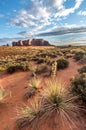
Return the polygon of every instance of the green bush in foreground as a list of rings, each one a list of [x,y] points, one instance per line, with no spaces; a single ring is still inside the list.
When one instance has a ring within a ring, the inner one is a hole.
[[[83,73],[76,76],[76,77],[71,80],[72,92],[76,95],[78,95],[82,102],[86,105],[86,73]]]

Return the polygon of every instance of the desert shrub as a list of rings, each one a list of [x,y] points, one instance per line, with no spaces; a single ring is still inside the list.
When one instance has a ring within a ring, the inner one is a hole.
[[[81,59],[80,59],[78,63],[82,64],[86,64],[86,56],[85,56]]]
[[[65,57],[67,58],[69,58],[73,57],[73,54],[69,53],[68,54],[67,53]]]
[[[24,61],[26,62],[21,62],[20,67],[21,65],[20,69],[21,67],[21,70],[25,71],[29,70],[29,65],[28,61]]]
[[[27,62],[20,62],[22,63],[13,64],[8,66],[7,71],[7,73],[11,74],[19,70],[24,71],[30,70],[29,69],[29,63]]]
[[[84,56],[84,52],[80,51],[81,52],[76,52],[74,56],[74,59],[77,61],[81,60]]]
[[[6,99],[8,96],[9,95],[10,97],[10,93],[7,89],[6,91],[3,87],[0,87],[0,103],[3,103]]]
[[[44,63],[49,64],[50,62],[50,57],[46,55],[46,57],[44,59]]]
[[[33,78],[30,82],[31,83],[28,83],[29,88],[30,86],[30,90],[29,90],[25,93],[24,97],[27,99],[31,97],[36,94],[40,87],[41,81],[41,79]]]
[[[77,75],[75,78],[71,79],[72,92],[77,95],[78,95],[82,102],[86,105],[86,73],[84,73]]]
[[[46,55],[49,56],[51,58],[56,58],[57,56],[58,55],[54,52],[52,51],[48,54]]]
[[[5,70],[5,68],[4,67],[0,67],[0,72],[6,71]]]
[[[39,58],[38,57],[35,57],[31,58],[31,61],[37,61],[35,62],[39,61]]]
[[[61,125],[62,129],[65,125],[66,124],[69,129],[73,129],[74,127],[74,126],[78,128],[79,127],[74,124],[75,117],[78,115],[79,117],[79,110],[81,110],[75,103],[75,102],[78,97],[73,95],[69,93],[68,89],[64,89],[68,87],[64,86],[66,84],[62,84],[59,80],[53,79],[47,79],[45,83],[45,87],[43,91],[40,95],[40,97],[35,99],[33,102],[29,102],[29,106],[21,107],[17,110],[18,114],[17,115],[17,125],[19,129],[23,128],[24,127],[28,127],[29,130],[29,126],[32,126],[32,130],[36,130],[38,127],[40,121],[43,121],[49,118],[51,118],[56,119],[54,123],[55,123],[59,124],[57,126],[59,130]],[[55,127],[56,129],[56,126]]]
[[[46,53],[42,52],[41,54],[40,52],[40,57],[44,57],[42,58],[46,57]]]
[[[62,59],[57,60],[57,70],[64,69],[68,67],[69,63],[67,60],[62,58]]]
[[[84,66],[78,70],[80,74],[81,73],[86,73],[86,66]]]
[[[52,117],[53,114],[56,120],[57,118],[56,122],[57,120],[58,125],[58,129],[60,129],[59,127],[60,127],[59,125],[63,126],[61,125],[64,124],[63,127],[65,126],[65,120],[69,129],[71,126],[71,129],[73,129],[72,127],[74,124],[73,123],[75,119],[75,116],[78,115],[79,115],[79,108],[76,104],[75,106],[75,102],[78,97],[76,95],[76,97],[70,94],[68,90],[69,89],[64,89],[67,87],[63,85],[60,81],[55,79],[56,80],[49,79],[51,80],[47,80],[45,84],[46,88],[45,89],[43,94],[42,92],[41,99],[41,103],[44,111],[43,115],[44,113],[44,118]]]
[[[27,61],[27,58],[25,56],[27,55],[23,56],[20,56],[16,58],[16,62],[23,61]]]
[[[17,111],[17,119],[16,124],[17,122],[17,127],[20,129],[24,127],[28,127],[28,126],[32,127],[33,130],[35,129],[36,130],[38,128],[37,125],[38,124],[41,113],[40,109],[40,105],[38,100],[34,100],[33,102],[30,102],[30,106],[28,106],[20,107]]]
[[[47,73],[51,73],[51,67],[45,64],[40,64],[42,65],[38,66],[35,72],[37,74]]]
[[[40,64],[44,63],[44,59],[43,58],[39,58],[36,63],[39,64]]]
[[[17,70],[17,66],[9,66],[7,69],[7,73],[13,74],[11,73],[13,73]]]

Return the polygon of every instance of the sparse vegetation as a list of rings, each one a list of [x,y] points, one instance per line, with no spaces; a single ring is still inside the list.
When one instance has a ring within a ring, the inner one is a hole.
[[[77,61],[81,60],[84,56],[84,52],[82,51],[78,52],[76,52],[74,56],[74,59]]]
[[[74,118],[78,113],[79,115],[79,108],[76,104],[75,106],[75,102],[78,97],[76,96],[71,95],[67,89],[65,89],[65,86],[62,86],[61,82],[57,80],[47,80],[45,83],[45,89],[43,93],[41,94],[41,98],[37,99],[36,100],[37,104],[36,104],[32,102],[31,107],[26,106],[25,108],[21,108],[21,110],[19,110],[18,118],[17,123],[18,127],[20,128],[25,127],[29,125],[32,125],[36,130],[38,123],[39,125],[39,120],[41,121],[42,118],[42,121],[48,118],[52,117],[53,114],[55,114],[56,119],[57,117],[57,122],[60,126],[60,124],[64,124],[64,126],[66,122],[67,126],[73,130],[72,126],[75,125],[76,129],[77,127],[74,123]],[[59,125],[58,127],[57,125],[58,129],[60,129]],[[61,118],[62,117],[64,118]]]
[[[68,67],[69,63],[66,59],[62,58],[62,59],[57,60],[57,70],[64,69]]]
[[[86,73],[86,66],[81,67],[83,68],[78,69],[79,73]]]
[[[24,71],[30,70],[29,69],[29,63],[25,62],[23,63],[22,61],[20,64],[16,64],[12,65],[7,68],[7,73],[11,74],[19,70]]]
[[[10,92],[6,90],[2,87],[0,87],[0,104],[5,102],[7,97],[11,95],[9,95],[10,93]]]
[[[86,64],[86,55],[81,59],[80,58],[79,63],[82,64]]]
[[[32,127],[33,130],[35,129],[35,130],[39,127],[37,127],[41,113],[40,108],[40,104],[38,100],[34,100],[34,101],[30,103],[30,108],[29,106],[25,106],[18,109],[17,112],[18,112],[17,115],[17,125],[19,129],[20,129],[27,126],[28,128],[28,126]]]
[[[51,71],[51,66],[49,66],[45,64],[42,64],[38,66],[35,72],[36,74],[40,74],[47,73],[50,75]]]
[[[42,80],[41,79],[33,78],[28,85],[30,87],[31,87],[29,91],[28,89],[28,93],[27,91],[25,95],[24,95],[26,99],[30,98],[31,97],[36,94],[36,93],[41,86],[40,87],[41,83]]]
[[[5,68],[4,67],[0,67],[0,72],[6,71],[5,70]]]
[[[71,80],[72,91],[74,94],[79,96],[80,100],[86,105],[86,73],[83,73],[76,76],[76,77]]]
[[[0,86],[4,86],[0,88],[0,102],[1,106],[0,113],[1,118],[0,129],[13,129],[14,125],[16,125],[13,119],[14,118],[15,118],[17,125],[15,129],[25,130],[26,129],[34,130],[38,129],[42,130],[46,129],[53,130],[63,130],[67,127],[68,130],[75,130],[73,129],[80,130],[85,130],[85,123],[81,123],[84,122],[85,118],[85,113],[83,113],[83,110],[85,110],[86,104],[86,65],[85,67],[86,59],[86,47],[80,46],[82,47],[77,47],[73,46],[69,47],[33,47],[12,47],[8,46],[10,47],[0,47]],[[69,86],[70,82],[69,81],[71,77],[75,77],[71,80],[71,86]],[[12,98],[9,99],[11,96],[10,90],[12,93]],[[78,76],[75,74],[79,72]],[[17,111],[17,117],[15,112],[15,111]],[[83,124],[84,128],[81,128]],[[18,72],[16,73],[14,75],[14,72]],[[7,127],[7,125],[9,126],[11,127]],[[60,80],[57,79],[61,79],[60,83]],[[6,74],[9,73],[11,74]]]

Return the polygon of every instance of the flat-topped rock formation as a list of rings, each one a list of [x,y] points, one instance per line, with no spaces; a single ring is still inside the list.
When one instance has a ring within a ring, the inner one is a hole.
[[[22,40],[24,41],[20,40],[17,42],[12,42],[12,46],[50,46],[49,42],[45,40],[41,39],[31,39],[33,40],[27,39],[29,40]]]

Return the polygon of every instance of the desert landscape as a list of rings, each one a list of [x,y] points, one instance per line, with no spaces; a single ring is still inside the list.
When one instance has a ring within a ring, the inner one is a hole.
[[[0,130],[86,130],[86,0],[0,0]]]
[[[0,130],[45,130],[43,129],[50,130],[85,130],[86,128],[86,72],[86,46],[81,46],[77,47],[71,46],[62,47],[50,46],[30,46],[26,47],[18,46],[13,47],[9,46],[7,47],[0,47]]]

